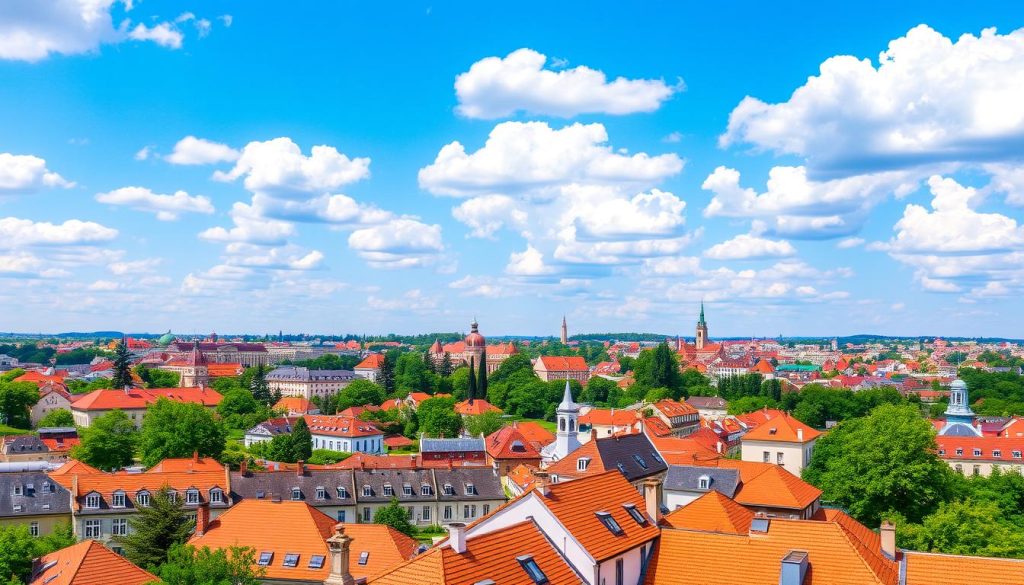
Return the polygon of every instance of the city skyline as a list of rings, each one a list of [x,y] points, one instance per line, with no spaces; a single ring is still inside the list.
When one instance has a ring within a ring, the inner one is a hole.
[[[243,331],[409,333],[465,329],[475,314],[490,335],[557,335],[563,314],[572,333],[610,331],[692,332],[702,298],[707,302],[711,337],[888,335],[1016,338],[1024,320],[1014,301],[1024,289],[1024,168],[1015,147],[1024,136],[1024,24],[998,3],[981,3],[970,12],[918,2],[887,8],[885,19],[861,4],[808,15],[798,4],[714,7],[574,5],[516,10],[466,5],[297,6],[273,15],[256,4],[104,1],[90,4],[12,2],[0,8],[0,329],[10,331]]]

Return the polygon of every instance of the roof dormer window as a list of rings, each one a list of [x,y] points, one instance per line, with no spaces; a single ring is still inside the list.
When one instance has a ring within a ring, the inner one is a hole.
[[[602,511],[597,511],[596,515],[603,525],[616,536],[623,534],[623,530],[616,520],[612,517],[610,513]]]
[[[111,503],[112,507],[118,508],[122,508],[126,506],[126,497],[124,491],[117,491],[112,494],[112,498]]]
[[[211,505],[212,504],[219,504],[223,503],[223,491],[219,488],[214,488],[209,491]]]
[[[421,492],[420,492],[422,496],[430,496],[432,492],[431,486],[428,484],[424,484],[422,485],[421,486]]]
[[[338,497],[343,499],[347,499],[349,496],[347,489],[343,486],[339,486],[336,490]]]
[[[978,448],[974,448],[973,451],[973,456],[978,457],[982,455],[982,450]]]
[[[406,496],[413,496],[413,492],[411,484],[407,483],[403,484],[403,495]]]
[[[623,506],[624,508],[634,521],[636,521],[639,525],[643,526],[647,524],[647,520],[643,513],[638,510],[634,504],[624,504]]]
[[[386,496],[390,496],[394,495],[393,493],[393,489],[390,483],[385,483],[383,486],[383,495]]]
[[[200,495],[198,489],[190,489],[186,491],[186,504],[200,504]]]
[[[698,480],[698,485],[699,489],[704,490],[708,490],[710,486],[711,480],[710,476],[705,475],[701,475]]]
[[[585,457],[581,457],[577,459],[577,471],[586,471],[588,467],[590,462],[590,458]]]
[[[368,497],[372,496],[372,488],[368,485],[364,485],[363,488],[362,492],[364,497]]]
[[[291,491],[291,498],[294,502],[302,499],[302,493],[300,488],[294,487]]]
[[[100,508],[101,499],[99,494],[92,493],[86,496],[85,501],[85,508],[96,509]]]
[[[476,494],[476,492],[475,487],[473,483],[466,483],[465,486],[465,495],[472,495]]]
[[[451,496],[455,494],[453,486],[449,483],[445,483],[444,486],[444,494],[450,496]]]
[[[148,491],[141,491],[136,494],[136,502],[138,506],[145,507],[149,507],[150,503],[150,495]]]

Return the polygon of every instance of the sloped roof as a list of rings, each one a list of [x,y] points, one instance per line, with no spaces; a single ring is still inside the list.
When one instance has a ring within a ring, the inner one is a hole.
[[[734,469],[689,465],[670,465],[663,484],[665,490],[688,491],[700,490],[700,477],[706,477],[710,480],[708,490],[721,492],[728,497],[733,497],[736,493],[740,484],[738,470]]]
[[[495,406],[484,399],[474,399],[473,401],[465,400],[454,405],[454,409],[457,414],[468,416],[482,414],[486,412],[490,412],[503,413],[501,409]]]
[[[522,434],[516,426],[511,425],[503,427],[486,438],[486,448],[489,456],[495,459],[538,459],[542,456],[536,446]]]
[[[80,411],[122,409],[134,410],[143,409],[154,403],[161,397],[180,402],[196,403],[209,407],[217,406],[223,397],[216,391],[207,387],[184,387],[182,388],[167,388],[149,389],[133,388],[126,391],[122,389],[98,389],[85,395],[72,403],[72,409]]]
[[[796,442],[805,443],[813,440],[820,436],[820,432],[787,414],[783,413],[766,421],[744,435],[743,440],[771,441],[776,442]],[[802,433],[802,438],[798,433]]]
[[[590,371],[584,358],[579,356],[539,356],[538,361],[546,371]]]
[[[755,514],[717,491],[710,491],[685,506],[679,508],[663,517],[662,524],[674,528],[681,528],[731,534],[747,534]]]
[[[29,585],[107,585],[115,583],[119,585],[143,585],[159,580],[156,576],[142,569],[94,540],[86,540],[41,557],[33,563],[33,571]]]
[[[368,354],[360,363],[355,366],[355,369],[377,369],[381,368],[385,359],[384,354]]]
[[[173,472],[194,472],[201,471],[224,472],[224,465],[215,459],[208,457],[201,457],[195,456],[191,458],[169,458],[161,461],[146,471],[146,473]]]
[[[904,555],[906,560],[906,585],[961,585],[966,582],[972,585],[1003,585],[1011,583],[1024,583],[1024,560],[1012,559],[976,557],[905,551]]]
[[[798,509],[804,509],[821,496],[822,491],[810,484],[802,480],[780,466],[771,465],[762,473],[742,484],[735,498],[737,502],[746,505]]]

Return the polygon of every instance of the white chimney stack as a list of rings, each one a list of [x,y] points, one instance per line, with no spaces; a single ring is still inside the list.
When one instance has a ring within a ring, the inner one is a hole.
[[[888,521],[884,521],[881,525],[880,529],[881,551],[888,559],[895,559],[896,553],[896,533],[895,525]]]
[[[446,526],[449,532],[449,545],[456,554],[463,554],[466,550],[466,525],[462,523],[452,523]]]
[[[659,497],[658,493],[661,481],[654,478],[648,478],[643,483],[645,506],[646,512],[655,523],[657,523],[660,506]]]
[[[803,430],[802,428],[798,428],[797,430],[797,434],[798,440],[802,442],[803,440]]]

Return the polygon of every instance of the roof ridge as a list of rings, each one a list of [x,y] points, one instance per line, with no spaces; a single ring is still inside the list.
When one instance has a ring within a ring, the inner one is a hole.
[[[854,549],[858,554],[856,555],[876,579],[881,584],[887,583],[872,564],[861,554],[861,550],[869,554],[877,560],[882,562],[882,568],[886,569],[885,573],[893,570],[885,564],[891,562],[880,554],[876,554],[864,542],[859,539],[854,537],[850,531],[838,521],[827,522],[827,524],[833,524],[839,532]]]

